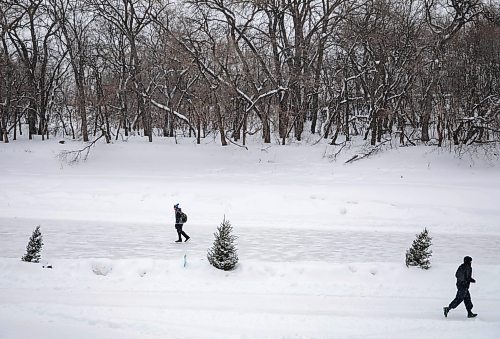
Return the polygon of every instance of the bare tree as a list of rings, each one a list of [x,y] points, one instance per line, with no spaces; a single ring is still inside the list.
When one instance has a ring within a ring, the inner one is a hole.
[[[293,138],[303,141],[305,133],[321,133],[318,142],[328,137],[331,144],[347,142],[355,135],[363,135],[373,150],[393,140],[402,145],[414,145],[420,142],[441,146],[448,143],[456,146],[497,143],[500,139],[500,54],[499,5],[495,2],[484,0],[241,0],[189,0],[172,3],[159,0],[0,0],[0,131],[4,142],[13,141],[26,123],[30,138],[37,133],[44,138],[61,130],[75,137],[81,135],[84,141],[103,137],[109,143],[113,134],[145,133],[152,142],[153,134],[165,137],[196,136],[198,143],[210,134],[220,139],[222,145],[246,143],[249,136],[260,135],[264,143],[275,141],[285,144]]]
[[[60,34],[59,39],[68,53],[72,71],[74,76],[76,89],[76,105],[81,121],[81,130],[83,141],[89,141],[87,121],[85,84],[85,69],[88,62],[88,58],[90,46],[90,32],[93,19],[93,16],[86,13],[88,8],[83,2],[76,0],[50,0],[52,19],[60,28]]]
[[[101,0],[99,1],[91,1],[91,4],[100,17],[120,31],[127,40],[130,54],[130,65],[128,65],[128,71],[134,84],[137,94],[138,116],[142,117],[144,132],[148,137],[151,143],[153,138],[151,111],[146,104],[143,95],[145,91],[145,84],[144,75],[142,71],[142,59],[140,55],[139,45],[142,34],[147,34],[151,24],[154,20],[165,8],[164,2],[159,0]]]

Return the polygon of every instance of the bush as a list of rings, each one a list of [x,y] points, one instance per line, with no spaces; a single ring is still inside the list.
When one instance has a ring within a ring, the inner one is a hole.
[[[233,230],[229,221],[224,219],[218,228],[216,233],[214,233],[215,239],[212,248],[209,249],[207,257],[211,265],[219,269],[227,271],[234,269],[238,261],[237,250],[234,243],[237,237],[231,234]]]
[[[431,238],[428,233],[428,231],[425,227],[421,233],[416,235],[417,238],[413,241],[411,248],[407,250],[406,255],[406,266],[418,266],[423,269],[429,269],[431,265],[430,262],[430,258],[432,255],[432,250],[430,250],[430,246],[432,245]]]
[[[42,235],[40,230],[40,226],[36,226],[36,227],[31,236],[27,245],[26,250],[26,254],[22,257],[22,261],[38,263],[41,257],[40,254],[42,247],[43,243],[42,239]]]

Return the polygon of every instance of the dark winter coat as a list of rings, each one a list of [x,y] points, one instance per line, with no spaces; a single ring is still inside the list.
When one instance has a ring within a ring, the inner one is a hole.
[[[176,209],[175,214],[175,219],[176,221],[175,220],[176,225],[183,225],[182,217],[182,213],[183,214],[181,209],[179,208],[180,209]]]
[[[458,267],[458,268],[455,275],[457,279],[457,280],[456,284],[457,288],[469,288],[471,282],[475,282],[475,281],[472,277],[472,268],[470,264],[464,263]]]

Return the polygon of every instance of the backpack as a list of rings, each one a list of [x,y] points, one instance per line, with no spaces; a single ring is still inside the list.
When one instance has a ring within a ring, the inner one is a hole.
[[[181,219],[182,223],[186,223],[187,221],[187,215],[185,213],[181,212]]]

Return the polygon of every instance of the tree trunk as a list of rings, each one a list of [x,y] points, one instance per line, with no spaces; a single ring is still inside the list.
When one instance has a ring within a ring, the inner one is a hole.
[[[439,114],[438,117],[437,127],[438,139],[438,147],[442,147],[443,138],[444,136],[443,132],[443,128],[442,123],[443,125],[442,118],[441,114]]]
[[[31,99],[30,102],[28,109],[28,124],[29,136],[29,140],[33,140],[33,135],[37,135],[37,130],[36,126],[37,118],[36,114],[37,110],[36,105],[33,99]]]
[[[283,97],[279,99],[278,125],[279,133],[279,137],[284,140],[283,141],[283,146],[285,143],[285,139],[287,136],[288,125],[289,101],[289,92],[288,90],[283,93]]]
[[[81,131],[84,143],[89,141],[87,123],[86,106],[85,93],[83,81],[79,75],[75,74],[76,79],[77,91],[77,98],[78,114],[81,120]]]
[[[167,111],[165,111],[163,117],[163,136],[165,137],[169,137],[171,136],[169,130],[170,132],[169,125],[169,112]]]
[[[344,81],[344,89],[346,105],[345,114],[345,135],[346,141],[349,141],[350,139],[349,120],[349,97],[348,90],[347,81]]]
[[[14,112],[14,123],[13,130],[14,128],[13,140],[17,140],[17,133],[18,115],[18,109],[15,109]],[[19,129],[21,134],[22,134],[21,129],[20,118],[19,120]]]
[[[384,129],[383,128],[383,121],[382,117],[379,117],[377,123],[377,142],[381,142]]]
[[[216,99],[216,108],[215,110],[217,115],[217,119],[218,125],[221,141],[222,146],[227,146],[227,139],[226,141],[224,126],[223,117],[222,117],[220,105]]]
[[[243,145],[246,145],[247,126],[248,113],[245,113],[243,119],[244,119],[243,123],[242,132],[242,137]]]
[[[269,117],[266,115],[263,120],[262,122],[263,126],[263,135],[264,143],[271,143],[271,130],[270,126]]]
[[[301,141],[302,135],[304,128],[304,122],[305,116],[302,105],[301,91],[300,86],[296,83],[292,92],[292,100],[293,104],[292,108],[294,116],[294,131],[295,137],[297,141]]]
[[[199,115],[196,115],[196,119],[197,133],[197,144],[200,144],[201,142],[201,119]]]
[[[8,133],[7,129],[5,116],[3,112],[1,113],[2,115],[0,121],[0,131],[2,134],[3,139],[2,137],[4,143],[9,143]]]
[[[378,126],[378,110],[374,110],[372,120],[370,125],[371,133],[371,138],[370,143],[373,147],[374,146],[376,145]]]
[[[421,141],[422,141],[426,142],[430,140],[429,133],[429,132],[430,112],[425,111],[422,113],[421,122]]]

